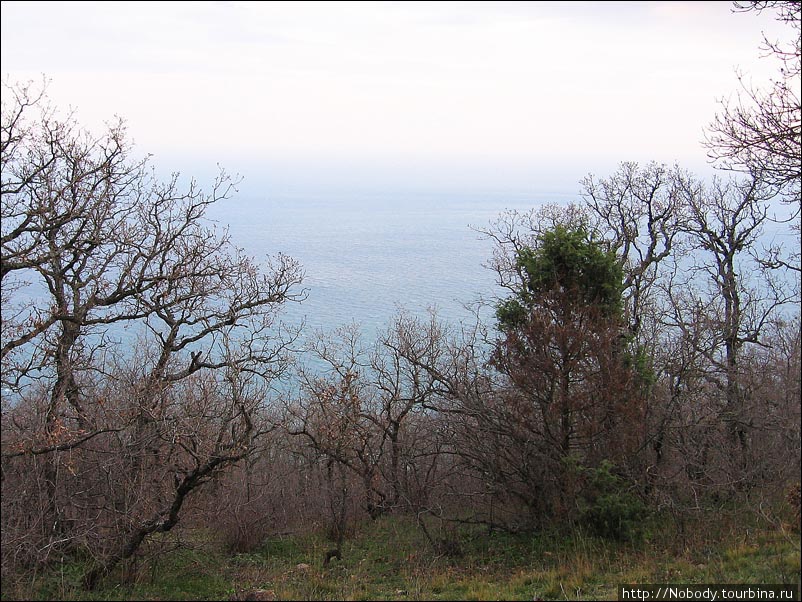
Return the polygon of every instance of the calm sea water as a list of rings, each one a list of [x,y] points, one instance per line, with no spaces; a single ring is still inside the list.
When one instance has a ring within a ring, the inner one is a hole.
[[[495,285],[494,273],[483,266],[492,256],[493,244],[474,229],[485,227],[507,209],[523,211],[548,203],[565,203],[578,197],[570,192],[527,193],[522,191],[475,194],[455,193],[284,193],[278,194],[241,194],[211,207],[208,215],[221,227],[228,227],[233,242],[257,259],[281,252],[298,259],[306,273],[303,286],[309,296],[304,302],[286,305],[282,320],[294,325],[304,323],[303,337],[355,322],[368,340],[387,327],[402,308],[422,316],[431,306],[437,309],[440,318],[453,324],[474,319],[467,306],[482,298],[491,299],[505,293]],[[763,244],[786,244],[790,248],[799,247],[798,239],[779,226],[768,227]],[[117,338],[128,341],[133,335],[128,331],[114,331]],[[491,318],[492,309],[484,309],[484,317]],[[26,293],[35,296],[36,286]]]
[[[285,315],[290,323],[305,321],[307,334],[356,322],[368,336],[385,328],[400,309],[422,314],[429,307],[435,307],[442,318],[451,322],[470,319],[471,314],[464,305],[498,294],[493,272],[481,265],[491,257],[493,245],[471,227],[484,227],[506,209],[526,210],[546,202],[563,202],[571,198],[568,194],[539,195],[522,193],[475,194],[359,194],[352,195],[292,195],[234,198],[214,208],[210,215],[220,225],[228,225],[233,241],[258,259],[281,251],[295,258],[303,265],[308,298],[302,304],[290,304]]]
[[[566,201],[569,196],[504,193],[476,195],[456,194],[381,194],[284,193],[279,195],[239,195],[210,207],[207,216],[220,227],[228,228],[233,243],[258,260],[281,252],[299,260],[305,273],[303,288],[308,296],[303,302],[286,304],[281,320],[291,325],[303,325],[302,338],[313,338],[318,331],[326,332],[356,322],[368,342],[388,326],[401,309],[423,316],[429,308],[436,308],[441,319],[455,324],[462,320],[472,321],[472,312],[464,306],[498,294],[493,272],[481,265],[491,257],[493,245],[470,227],[484,227],[506,209],[527,210],[541,203]],[[139,330],[136,325],[111,325],[104,334],[123,348],[134,341]],[[48,297],[36,279],[15,294],[15,299]],[[14,392],[3,389],[4,399]]]

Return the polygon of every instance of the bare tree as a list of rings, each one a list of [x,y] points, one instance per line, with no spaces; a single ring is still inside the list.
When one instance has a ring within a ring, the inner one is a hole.
[[[29,541],[29,561],[46,560],[51,550],[84,547],[98,560],[86,578],[89,585],[132,554],[151,533],[170,531],[177,523],[186,497],[226,466],[246,456],[262,429],[255,414],[265,400],[269,381],[281,370],[288,338],[279,333],[276,314],[283,302],[299,297],[300,268],[292,259],[279,255],[262,268],[232,245],[226,233],[218,233],[204,216],[208,206],[231,195],[235,183],[223,172],[208,195],[192,182],[182,191],[177,174],[165,183],[156,181],[146,161],[134,159],[121,121],[99,137],[82,130],[70,115],[61,121],[31,87],[8,87],[9,106],[4,101],[2,125],[2,383],[5,388],[3,416],[13,427],[2,431],[4,491],[19,484],[6,476],[35,468],[43,501],[39,543]],[[66,461],[79,462],[65,471],[82,469],[80,480],[64,477]],[[27,535],[3,528],[3,536],[24,543]],[[21,524],[13,513],[3,513],[4,525]]]
[[[425,505],[435,483],[432,479],[437,473],[437,456],[438,443],[431,431],[436,421],[427,412],[427,408],[432,408],[442,392],[441,383],[424,367],[438,365],[446,351],[446,330],[432,310],[426,320],[401,313],[379,340],[370,360],[376,388],[375,422],[380,426],[387,446],[388,460],[383,469],[385,478],[390,486],[391,495],[388,501],[391,506],[405,505],[414,509]]]
[[[651,290],[659,275],[660,264],[670,257],[682,232],[687,211],[683,206],[683,190],[691,176],[676,166],[671,168],[654,163],[641,167],[636,163],[621,163],[618,170],[609,178],[597,179],[591,174],[582,180],[583,196],[596,230],[604,240],[608,241],[618,257],[624,271],[623,292],[625,300],[625,318],[631,333],[638,335],[645,313],[652,302]]]
[[[426,366],[434,366],[443,350],[441,327],[433,314],[428,322],[402,313],[376,341],[369,345],[363,345],[358,327],[354,325],[338,329],[333,335],[320,335],[307,350],[317,361],[299,369],[304,392],[300,403],[291,408],[291,433],[303,436],[318,453],[347,467],[360,477],[366,494],[365,509],[372,516],[407,505],[425,493],[425,486],[420,480],[427,472],[419,463],[428,457],[428,475],[432,473],[430,441],[424,432],[411,428],[410,423],[422,428],[426,421],[421,415],[439,392],[439,383]]]
[[[748,347],[765,345],[764,333],[798,295],[798,286],[793,279],[762,266],[754,252],[763,228],[769,220],[769,201],[774,191],[752,178],[739,181],[714,179],[708,187],[697,181],[684,191],[689,212],[687,231],[692,252],[686,259],[687,264],[678,264],[672,277],[666,281],[665,288],[673,314],[673,324],[680,329],[680,336],[695,347],[696,352],[704,358],[704,369],[710,382],[716,385],[723,403],[721,417],[727,426],[731,440],[737,442],[741,459],[749,444],[750,420],[744,412],[747,404],[746,391],[742,386],[743,376],[742,355]]]
[[[778,20],[789,25],[791,32],[790,43],[781,43],[764,37],[764,52],[777,58],[780,63],[778,76],[765,91],[744,81],[744,76],[740,74],[741,91],[735,102],[721,101],[722,109],[710,126],[706,144],[711,158],[724,168],[748,172],[769,184],[785,191],[787,200],[795,205],[794,215],[798,215],[799,209],[800,180],[802,176],[802,108],[799,95],[802,53],[800,38],[802,22],[802,2],[793,1],[754,1],[734,4],[738,12],[773,10]]]
[[[331,530],[340,544],[344,526],[346,505],[359,496],[353,489],[349,498],[338,495],[348,484],[343,468],[358,477],[363,489],[365,509],[373,515],[381,511],[387,495],[381,481],[380,465],[384,450],[380,431],[372,413],[373,394],[369,371],[368,349],[363,345],[358,327],[350,324],[328,335],[320,333],[304,349],[304,355],[311,360],[298,365],[299,384],[301,389],[298,400],[288,408],[287,429],[290,434],[303,440],[310,455],[310,462],[324,465],[330,491],[337,491],[337,503],[331,502]],[[334,479],[341,483],[340,487],[335,487]]]

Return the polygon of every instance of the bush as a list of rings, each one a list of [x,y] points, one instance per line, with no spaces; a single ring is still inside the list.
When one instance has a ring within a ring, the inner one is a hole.
[[[606,538],[622,541],[637,541],[643,536],[643,522],[648,513],[646,506],[640,498],[632,492],[629,484],[622,478],[614,473],[614,464],[604,460],[598,468],[584,468],[583,472],[587,480],[587,484],[580,498],[580,523],[596,535]]]

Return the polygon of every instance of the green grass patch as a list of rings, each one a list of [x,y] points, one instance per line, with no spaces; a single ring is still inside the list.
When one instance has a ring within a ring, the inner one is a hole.
[[[526,534],[491,533],[475,527],[458,529],[463,556],[452,558],[438,555],[430,547],[411,517],[386,517],[365,524],[342,548],[342,559],[323,566],[324,553],[332,546],[320,533],[266,539],[260,548],[248,554],[226,555],[222,547],[205,542],[160,556],[138,571],[136,579],[126,585],[120,582],[121,574],[112,575],[94,592],[83,591],[79,582],[88,562],[77,560],[57,564],[45,573],[3,582],[3,599],[64,600],[220,600],[242,590],[267,589],[283,600],[460,600],[519,599],[616,599],[618,584],[661,583],[796,583],[800,569],[800,536],[724,517],[710,529],[710,517],[698,517],[698,523],[685,525],[692,537],[680,537],[671,521],[657,517],[648,526],[649,537],[639,542],[611,541],[580,530]]]

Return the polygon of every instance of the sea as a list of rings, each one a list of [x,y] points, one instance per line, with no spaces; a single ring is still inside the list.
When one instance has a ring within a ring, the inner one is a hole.
[[[495,272],[487,266],[493,254],[494,242],[481,232],[506,211],[525,212],[549,203],[561,205],[580,200],[578,184],[544,190],[512,189],[455,192],[446,190],[416,191],[386,189],[366,190],[259,190],[254,186],[208,207],[207,217],[217,229],[227,230],[232,243],[259,262],[282,252],[301,264],[305,278],[295,292],[304,294],[303,301],[286,303],[279,319],[290,328],[301,328],[297,346],[344,326],[356,325],[367,344],[389,327],[400,312],[425,317],[433,309],[441,321],[455,327],[474,324],[477,316],[491,324],[495,302],[507,293],[497,284]],[[779,244],[798,249],[798,241],[785,226],[774,225],[764,236],[766,246]],[[122,341],[133,340],[133,329],[115,334]]]
[[[507,210],[525,211],[545,203],[562,203],[576,197],[566,192],[533,193],[523,190],[488,192],[420,192],[289,190],[259,192],[251,189],[210,205],[206,217],[217,231],[227,230],[231,243],[265,266],[268,257],[282,253],[299,261],[304,274],[303,283],[294,291],[305,297],[299,302],[286,302],[279,316],[281,324],[300,332],[294,348],[303,350],[304,342],[346,326],[356,325],[367,345],[388,328],[401,312],[426,318],[433,309],[441,321],[454,326],[475,322],[477,312],[485,319],[492,319],[493,300],[504,292],[497,286],[494,272],[485,266],[492,256],[493,243],[479,232]],[[123,348],[134,341],[140,327],[113,325],[106,330],[106,336]],[[46,294],[36,282],[16,293],[31,299]],[[2,388],[3,401],[10,403],[17,397],[15,391]],[[278,390],[285,392],[288,383],[277,383]]]
[[[209,217],[220,227],[227,227],[233,243],[258,260],[280,252],[295,258],[302,266],[305,275],[302,287],[307,295],[303,302],[287,304],[282,317],[289,325],[303,324],[303,338],[355,323],[367,338],[384,330],[401,311],[422,316],[434,309],[441,320],[456,325],[473,319],[478,304],[486,308],[503,293],[487,264],[493,253],[493,242],[480,232],[507,210],[525,211],[546,203],[565,203],[577,197],[568,191],[531,192],[507,191],[475,193],[423,192],[393,192],[291,193],[236,196],[210,208]]]

